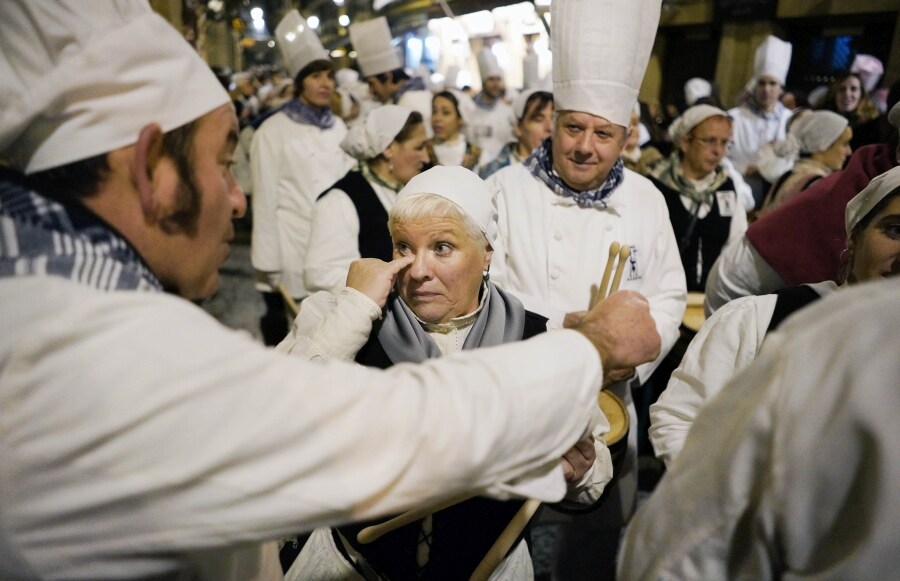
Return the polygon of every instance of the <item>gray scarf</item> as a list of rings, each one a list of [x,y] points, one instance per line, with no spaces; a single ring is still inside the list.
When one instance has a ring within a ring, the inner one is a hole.
[[[395,365],[404,362],[421,362],[427,359],[441,357],[441,352],[437,345],[423,328],[411,310],[402,300],[397,293],[393,293],[388,301],[385,317],[378,333],[378,340],[387,355]],[[499,345],[521,339],[524,330],[525,310],[521,302],[492,283],[487,281],[487,293],[482,308],[463,345],[463,350]]]

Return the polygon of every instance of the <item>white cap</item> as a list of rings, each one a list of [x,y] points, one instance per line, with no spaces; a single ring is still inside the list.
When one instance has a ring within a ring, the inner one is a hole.
[[[364,160],[375,158],[386,150],[403,128],[412,113],[411,109],[396,105],[384,105],[371,111],[366,117],[365,122],[356,125],[348,131],[341,143],[341,148],[355,159]]]
[[[719,116],[731,119],[726,111],[711,105],[701,104],[689,108],[678,118],[679,124],[677,130],[681,135],[685,135],[698,125],[709,118],[715,116]]]
[[[761,76],[768,76],[778,80],[781,85],[785,85],[792,54],[792,44],[770,35],[756,48],[754,64],[754,78],[758,80]]]
[[[377,18],[365,21],[352,23],[349,28],[350,39],[357,54],[357,60],[363,77],[369,77],[402,68],[403,64],[399,54],[392,44],[392,34],[386,17],[382,16]]]
[[[646,0],[623,2],[619,0],[555,0],[551,5],[551,41],[554,58],[553,73],[553,91],[557,110],[582,112],[597,116],[624,127],[628,127],[632,106],[636,100],[647,66],[654,41],[660,16],[661,0]]]
[[[848,202],[845,212],[845,226],[848,237],[855,226],[872,211],[875,206],[888,195],[900,188],[900,166],[897,166],[874,178],[869,182],[868,186]]]
[[[354,89],[359,82],[359,73],[352,69],[346,68],[342,68],[335,71],[335,80],[338,87],[346,89]]]
[[[690,79],[685,83],[684,88],[685,103],[689,107],[695,104],[698,99],[711,96],[712,92],[712,86],[710,82],[701,78],[696,77]]]
[[[799,144],[800,152],[811,154],[824,151],[837,141],[848,125],[848,121],[844,116],[828,110],[816,110],[804,114],[791,124],[789,133]]]
[[[860,78],[867,92],[870,93],[877,87],[883,73],[884,69],[882,62],[877,58],[871,55],[863,54],[857,54],[855,57],[850,69],[850,73],[856,73]]]
[[[482,47],[477,54],[477,61],[482,81],[492,77],[503,77],[503,72],[499,65],[495,55],[489,47]]]
[[[540,87],[542,82],[539,72],[539,68],[540,58],[530,45],[526,50],[526,54],[523,58],[523,85],[525,89],[534,89]]]
[[[515,116],[515,121],[517,122],[521,120],[525,114],[526,105],[530,97],[536,93],[541,92],[549,92],[542,89],[531,89],[520,92],[514,100],[512,104],[512,108]]]
[[[101,6],[81,0],[4,0],[0,30],[0,155],[7,157],[11,166],[29,174],[99,155],[136,143],[142,127],[157,122],[164,132],[183,126],[231,100],[206,63],[170,24],[152,11],[146,0],[110,0]]]
[[[292,8],[282,19],[276,27],[275,34],[285,67],[292,78],[296,77],[301,70],[312,62],[319,60],[329,60],[329,53],[324,48],[314,30],[310,28],[297,10]]]
[[[398,202],[404,198],[416,194],[432,194],[440,196],[453,202],[471,217],[485,235],[492,247],[496,241],[498,233],[498,214],[494,204],[494,195],[483,180],[471,171],[460,166],[436,166],[413,177],[399,193],[397,198]]]

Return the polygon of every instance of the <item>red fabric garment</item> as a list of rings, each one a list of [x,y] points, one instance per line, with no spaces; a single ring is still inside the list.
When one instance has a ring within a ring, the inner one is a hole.
[[[844,218],[846,204],[876,176],[887,171],[896,165],[896,153],[886,144],[864,146],[854,153],[844,169],[818,181],[809,188],[797,194],[787,202],[750,225],[746,235],[752,245],[789,286],[832,280],[839,282],[841,265],[840,256],[845,247],[846,238]]]

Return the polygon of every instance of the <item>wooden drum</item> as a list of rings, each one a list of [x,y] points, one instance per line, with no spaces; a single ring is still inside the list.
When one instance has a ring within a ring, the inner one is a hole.
[[[624,403],[618,396],[607,390],[602,390],[598,397],[598,405],[610,424],[610,430],[604,438],[614,463],[621,457],[623,457],[628,445],[629,420],[628,411]]]

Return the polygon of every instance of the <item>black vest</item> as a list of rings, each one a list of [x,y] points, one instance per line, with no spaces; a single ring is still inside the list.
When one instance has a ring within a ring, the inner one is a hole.
[[[657,180],[653,179],[654,183],[664,195],[674,233],[679,246],[681,258],[687,281],[687,290],[704,292],[706,283],[711,267],[728,240],[732,217],[725,217],[720,214],[718,202],[714,194],[709,214],[702,219],[695,219],[695,215],[685,208],[680,198],[680,193]],[[716,191],[736,191],[730,177]],[[735,199],[735,211],[742,211],[740,204]],[[701,269],[698,275],[698,263]]]
[[[388,520],[383,518],[367,522],[340,527],[340,532],[365,559],[370,567],[384,577],[393,581],[408,579],[451,580],[468,579],[523,503],[519,500],[503,502],[481,497],[477,497],[432,514],[432,539],[428,562],[421,574],[417,574],[416,553],[422,521],[418,520],[399,528],[364,546],[356,540],[357,533],[364,528]],[[368,341],[357,354],[356,361],[364,365],[384,369],[393,365],[377,339],[377,330],[373,330]],[[547,318],[527,311],[522,339],[527,339],[546,330]],[[342,548],[340,540],[335,538],[337,547]],[[522,540],[520,536],[514,547]]]
[[[822,297],[817,292],[807,285],[800,285],[798,286],[785,288],[775,292],[776,297],[776,303],[773,314],[766,331],[766,334],[777,329],[785,319],[795,312],[817,300]]]
[[[338,189],[346,193],[354,205],[359,219],[360,227],[358,237],[358,248],[362,258],[376,258],[386,261],[392,261],[392,242],[387,225],[388,215],[372,187],[359,171],[350,171],[329,189]],[[327,190],[318,199],[328,194]]]

